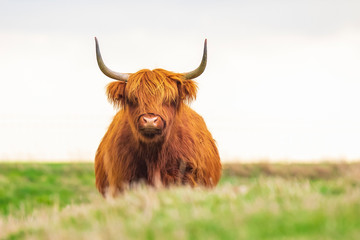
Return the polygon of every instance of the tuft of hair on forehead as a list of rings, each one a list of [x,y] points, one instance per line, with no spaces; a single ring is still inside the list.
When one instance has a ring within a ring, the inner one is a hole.
[[[173,102],[179,99],[184,100],[190,101],[196,98],[197,88],[197,84],[192,80],[185,80],[182,74],[176,73],[162,69],[156,69],[152,70],[144,69],[130,75],[126,88],[126,93],[130,100],[138,99],[140,101],[152,100],[156,100],[169,103]]]

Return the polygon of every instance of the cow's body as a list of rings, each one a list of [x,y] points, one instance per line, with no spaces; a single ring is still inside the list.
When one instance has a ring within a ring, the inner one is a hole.
[[[109,100],[121,108],[113,120],[101,142],[96,154],[95,163],[96,186],[104,196],[109,188],[110,195],[115,195],[130,184],[142,181],[152,186],[187,184],[194,186],[214,186],[218,183],[221,173],[221,164],[215,142],[207,128],[205,123],[201,116],[191,109],[184,101],[194,99],[196,94],[196,83],[191,80],[184,80],[184,75],[174,73],[160,69],[154,70],[143,70],[131,75],[126,82],[112,82],[107,89]]]

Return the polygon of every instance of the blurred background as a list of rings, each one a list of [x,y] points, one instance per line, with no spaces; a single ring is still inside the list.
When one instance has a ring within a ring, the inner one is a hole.
[[[354,161],[360,159],[360,13],[360,2],[348,0],[242,1],[218,0],[194,1],[89,1],[1,0],[0,8],[0,159],[10,161],[92,161],[99,143],[116,111],[107,101],[104,88],[111,80],[101,73],[96,63],[94,37],[98,38],[105,63],[113,70],[121,72],[135,72],[143,68],[162,68],[177,72],[190,71],[197,67],[201,59],[204,39],[208,38],[208,65],[204,74],[197,79],[199,90],[197,99],[191,105],[205,120],[217,143],[223,161],[335,161],[339,160]]]

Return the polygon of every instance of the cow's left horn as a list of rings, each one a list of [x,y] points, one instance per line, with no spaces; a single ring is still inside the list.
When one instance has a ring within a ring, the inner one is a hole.
[[[103,61],[101,55],[97,39],[95,36],[96,50],[96,52],[97,62],[100,69],[105,75],[111,78],[121,81],[127,82],[128,78],[129,78],[129,74],[125,73],[119,73],[111,70],[107,67],[106,66]]]
[[[201,75],[204,71],[206,67],[207,61],[207,39],[205,39],[204,46],[203,56],[202,59],[201,63],[198,68],[190,72],[184,73],[183,74],[185,79],[190,80],[188,79],[193,79]]]

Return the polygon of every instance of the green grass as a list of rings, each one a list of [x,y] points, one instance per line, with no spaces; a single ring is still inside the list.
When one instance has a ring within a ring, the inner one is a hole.
[[[38,164],[20,163],[10,164],[2,163],[0,166],[0,215],[19,214],[26,214],[31,213],[34,209],[46,206],[52,206],[56,204],[60,207],[66,206],[72,203],[76,204],[79,203],[89,202],[88,193],[94,191],[94,179],[93,166],[90,164]]]
[[[94,186],[93,166],[89,164],[0,164],[0,239],[360,239],[360,164],[321,164],[313,165],[299,164],[291,165],[271,164],[225,165],[220,185],[213,189],[178,187],[167,189],[155,189],[140,185],[126,192],[117,198],[104,200],[97,192]]]

